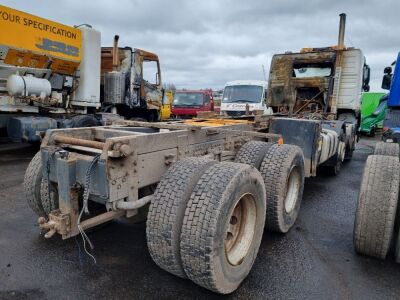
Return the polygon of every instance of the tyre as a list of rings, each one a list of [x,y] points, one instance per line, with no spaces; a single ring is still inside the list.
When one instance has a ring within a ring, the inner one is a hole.
[[[356,128],[357,128],[358,121],[354,113],[349,112],[347,113],[340,113],[338,116],[338,120],[344,121],[344,122],[353,124],[355,129]],[[347,144],[346,147],[344,160],[347,161],[351,160],[353,156],[355,148],[356,138],[356,133],[354,129],[353,133],[354,137],[355,138],[350,141],[350,144]]]
[[[371,155],[367,159],[363,174],[356,211],[353,235],[353,241],[356,252],[381,259],[385,258],[389,249],[392,239],[399,193],[400,165],[398,158],[393,156]]]
[[[186,209],[183,221],[181,236],[181,256],[183,267],[187,276],[198,285],[215,292],[225,294],[233,292],[249,273],[256,258],[263,233],[266,209],[265,192],[262,176],[255,168],[248,165],[229,162],[223,162],[213,166],[204,173],[194,188]]]
[[[335,165],[331,166],[328,167],[328,170],[331,175],[336,176],[340,173],[341,168],[342,164],[342,162],[339,157],[338,159],[337,157]]]
[[[368,135],[370,137],[374,137],[376,134],[376,128],[374,127],[372,127]]]
[[[235,162],[247,164],[255,167],[255,168],[259,169],[262,161],[265,155],[273,144],[271,143],[264,142],[260,141],[249,141],[242,146],[236,155],[235,160]]]
[[[58,190],[55,184],[50,182],[50,186],[47,179],[42,179],[41,184],[40,194],[41,196],[41,201],[43,209],[47,217],[50,213],[50,212],[59,208],[58,197]]]
[[[399,152],[400,152],[399,148],[399,144],[395,143],[379,142],[377,142],[375,147],[374,154],[375,155],[385,155],[399,157]]]
[[[24,178],[24,186],[25,196],[28,204],[31,209],[39,216],[46,216],[41,200],[41,193],[42,171],[41,152],[39,151],[33,158],[29,164],[26,171]]]
[[[78,115],[80,116],[75,116],[71,119],[72,121],[72,126],[73,128],[86,127],[90,127],[99,126],[100,124],[99,122],[94,116],[90,115]]]
[[[266,227],[269,230],[284,233],[288,232],[295,222],[297,218],[300,209],[304,186],[304,161],[302,151],[298,146],[284,144],[282,145],[273,145],[264,158],[261,165],[260,170],[264,180],[266,191],[267,210]]]
[[[400,264],[400,232],[399,230],[396,244],[395,255],[396,262]]]
[[[146,231],[147,235],[147,243],[150,254],[156,264],[163,269],[177,276],[187,278],[183,269],[180,256],[180,236],[183,219],[187,203],[194,187],[198,180],[208,168],[217,163],[216,161],[199,158],[188,158],[177,162],[169,168],[162,178],[153,195],[153,199],[150,205],[148,214]]]
[[[134,121],[147,122],[149,121],[144,118],[140,117],[133,117],[128,120]]]

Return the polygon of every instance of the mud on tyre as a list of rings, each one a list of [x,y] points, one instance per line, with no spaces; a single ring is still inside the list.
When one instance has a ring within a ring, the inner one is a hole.
[[[260,170],[264,180],[266,191],[267,210],[266,223],[266,228],[273,231],[285,233],[293,226],[297,218],[300,208],[304,186],[304,161],[302,151],[298,146],[285,144],[281,145],[276,144],[272,146],[263,159]]]
[[[42,176],[42,171],[41,152],[39,151],[32,159],[27,168],[24,178],[24,190],[26,199],[29,206],[38,216],[46,216],[46,213],[43,207],[41,199],[41,185],[43,174]]]
[[[374,154],[375,155],[385,155],[399,157],[399,152],[400,152],[399,148],[399,144],[397,143],[378,142],[375,147]]]
[[[208,168],[217,163],[216,161],[200,158],[187,158],[179,161],[172,165],[164,175],[157,187],[153,195],[153,199],[150,205],[148,214],[146,230],[147,238],[147,243],[150,254],[156,264],[163,269],[177,276],[187,278],[182,266],[180,254],[180,238],[183,219],[187,203],[194,187],[199,179]]]
[[[399,158],[392,156],[374,155],[370,155],[366,161],[361,184],[356,211],[353,235],[353,241],[356,252],[381,259],[385,258],[391,245],[395,222],[396,212],[399,194],[400,167]]]
[[[181,255],[183,267],[188,277],[197,284],[212,291],[225,294],[233,292],[250,272],[258,251],[263,232],[266,211],[265,190],[261,174],[255,168],[248,165],[229,162],[224,162],[215,165],[208,169],[201,177],[194,188],[185,211],[181,235]]]
[[[263,159],[265,155],[274,143],[270,143],[259,141],[250,141],[246,143],[239,149],[239,150],[235,158],[235,162],[247,164],[253,166],[258,169],[260,168]]]

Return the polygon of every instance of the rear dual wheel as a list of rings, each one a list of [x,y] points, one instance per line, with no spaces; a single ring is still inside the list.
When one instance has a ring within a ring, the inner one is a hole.
[[[302,152],[300,148],[296,146],[287,144],[281,145],[257,141],[251,141],[244,144],[238,152],[235,159],[236,162],[246,163],[259,169],[263,177],[266,190],[267,212],[266,225],[267,229],[278,232],[285,233],[293,226],[297,218],[301,203],[304,184],[304,161]]]
[[[218,162],[201,158],[188,158],[177,162],[169,168],[162,178],[153,195],[153,199],[150,205],[148,214],[146,230],[147,234],[147,243],[149,251],[154,262],[163,269],[179,277],[187,278],[181,262],[180,247],[180,242],[181,230],[185,211],[190,197],[194,187],[207,168]]]
[[[170,168],[159,183],[149,210],[147,226],[147,240],[150,253],[157,265],[173,274],[182,277],[187,277],[199,285],[218,293],[230,293],[237,288],[250,271],[256,257],[261,240],[264,226],[266,206],[265,199],[265,189],[261,175],[256,169],[244,164],[223,162],[219,163],[199,158],[192,158],[179,161]]]
[[[274,144],[264,157],[261,165],[260,170],[264,180],[266,191],[267,208],[266,225],[267,229],[278,232],[285,233],[289,231],[294,224],[297,218],[300,209],[304,186],[304,161],[301,149],[297,146],[284,144],[280,145]]]
[[[184,269],[188,277],[197,284],[215,292],[225,294],[233,292],[249,273],[257,255],[263,232],[266,208],[264,184],[261,175],[256,169],[244,164],[230,163],[226,162],[215,165],[205,172],[192,192],[184,217],[181,238],[181,256]]]

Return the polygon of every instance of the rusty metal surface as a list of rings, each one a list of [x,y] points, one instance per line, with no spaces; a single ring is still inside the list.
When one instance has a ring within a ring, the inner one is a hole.
[[[126,86],[125,93],[125,100],[124,104],[131,109],[138,108],[143,109],[154,110],[156,115],[157,115],[162,105],[162,99],[163,93],[161,75],[161,70],[158,56],[156,54],[140,49],[134,49],[127,47],[118,47],[115,44],[114,47],[102,47],[101,52],[101,82],[104,89],[104,78],[106,73],[114,71],[123,72],[129,82]],[[157,83],[152,83],[146,81],[143,77],[145,65],[146,62],[155,62],[157,67]],[[121,109],[121,114],[124,114]]]
[[[30,147],[8,149],[10,145],[2,143],[0,151],[0,185],[3,191],[0,195],[1,213],[0,225],[1,231],[0,299],[155,299],[176,299],[180,298],[221,299],[221,295],[216,295],[196,285],[189,280],[182,280],[169,274],[153,263],[147,248],[145,223],[133,224],[123,220],[111,223],[100,230],[93,231],[89,235],[95,247],[93,254],[99,262],[96,266],[83,253],[81,239],[71,239],[63,241],[59,239],[45,240],[39,234],[35,215],[26,204],[23,187],[23,175],[30,160],[37,150]],[[376,139],[363,138],[357,148],[353,160],[343,165],[342,174],[334,177],[324,174],[320,177],[307,180],[301,209],[296,227],[284,236],[265,232],[256,263],[248,277],[237,291],[228,297],[238,299],[393,299],[400,295],[400,269],[392,254],[384,261],[357,255],[352,247],[352,233],[357,197],[357,187],[361,182],[363,166],[368,154],[372,152]]]
[[[61,234],[64,239],[77,235],[79,231],[76,225],[78,217],[78,197],[83,192],[87,182],[87,171],[91,162],[97,154],[99,158],[90,173],[89,199],[102,204],[111,210],[119,211],[115,203],[125,201],[139,207],[146,204],[139,201],[139,190],[157,183],[172,163],[183,158],[193,156],[205,156],[219,161],[226,160],[228,156],[233,157],[242,144],[252,139],[270,139],[276,136],[254,131],[253,124],[247,121],[230,121],[231,125],[211,126],[203,119],[203,126],[181,123],[151,123],[131,121],[119,122],[120,126],[112,126],[70,129],[60,129],[48,131],[42,145],[42,164],[48,166],[43,172],[43,177],[57,185],[59,194],[59,206],[60,214],[68,216],[71,226],[66,231],[65,226],[54,220],[51,224],[45,223],[42,226],[50,231],[49,236],[57,232]],[[99,218],[88,222],[100,223],[107,219]],[[70,145],[91,148],[95,150],[76,148],[71,148]],[[128,210],[125,216],[137,214]],[[80,154],[80,149],[85,152]]]
[[[98,149],[103,149],[105,145],[103,142],[101,142],[90,140],[83,139],[60,135],[61,134],[58,134],[54,136],[54,141],[58,143],[68,144],[87,147]]]
[[[336,58],[336,52],[329,48],[325,51],[282,54],[274,55],[271,64],[268,89],[268,96],[267,101],[270,106],[274,107],[278,112],[289,113],[299,112],[299,109],[306,110],[310,104],[315,104],[316,109],[326,113],[329,109],[328,104],[329,97],[332,93],[332,88],[334,73],[334,69]],[[326,66],[330,66],[332,69],[331,76],[322,77],[294,78],[294,64],[308,64]],[[309,101],[304,107],[304,101]]]

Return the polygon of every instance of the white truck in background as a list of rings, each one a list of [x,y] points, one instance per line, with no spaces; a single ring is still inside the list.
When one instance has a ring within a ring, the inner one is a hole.
[[[267,82],[258,80],[234,80],[226,83],[222,96],[220,113],[222,116],[235,117],[262,111],[262,114],[272,114],[272,109],[266,105]]]

